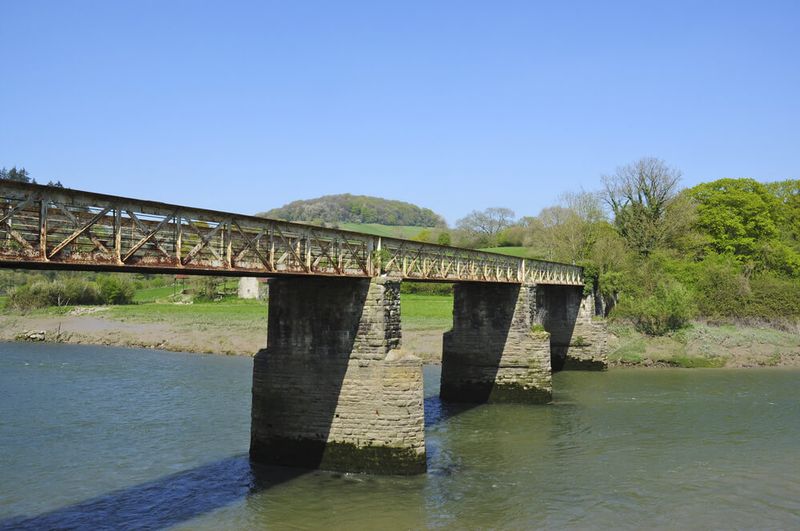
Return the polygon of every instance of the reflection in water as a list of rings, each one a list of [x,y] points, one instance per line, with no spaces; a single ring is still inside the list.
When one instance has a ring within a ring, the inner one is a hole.
[[[318,527],[335,528],[650,528],[800,528],[800,405],[796,393],[800,372],[788,370],[667,370],[556,374],[555,404],[548,406],[485,405],[474,407],[444,404],[438,400],[438,367],[426,368],[426,428],[429,474],[415,477],[386,477],[274,468],[254,468],[248,463],[250,359],[56,345],[0,345],[0,528],[161,528],[169,526],[188,529]]]

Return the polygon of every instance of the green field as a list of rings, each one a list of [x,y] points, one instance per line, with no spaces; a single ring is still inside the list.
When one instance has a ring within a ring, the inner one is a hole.
[[[445,330],[451,328],[452,324],[453,295],[444,295],[401,294],[401,312],[403,327],[407,329],[424,330]]]
[[[144,302],[136,304],[113,306],[101,314],[105,317],[125,321],[148,322],[170,322],[176,324],[220,324],[236,322],[249,323],[262,322],[266,319],[267,311],[266,303],[254,300],[246,300],[230,297],[218,302],[183,304],[177,304],[158,302]],[[401,312],[404,328],[420,330],[430,329],[434,330],[451,328],[452,320],[452,312],[453,300],[451,296],[409,294],[401,294]],[[164,290],[165,296],[171,295],[171,287],[147,289],[139,298],[145,300],[159,293],[155,290]]]
[[[167,299],[172,296],[175,291],[180,291],[180,287],[170,285],[159,287],[139,289],[134,295],[134,302],[141,303],[153,302],[164,299]]]
[[[106,318],[140,322],[158,322],[173,321],[184,324],[194,321],[206,323],[220,323],[238,321],[250,322],[265,319],[267,305],[263,301],[239,299],[235,296],[226,296],[221,301],[211,302],[198,302],[182,304],[170,302],[171,297],[182,290],[181,284],[138,289],[134,296],[134,304],[109,306],[99,314]],[[404,326],[416,329],[447,329],[452,324],[453,295],[403,294],[401,296],[401,310]],[[26,315],[62,315],[70,313],[75,307],[71,306],[32,309],[27,311]],[[3,308],[7,296],[0,296],[0,310],[5,314],[18,314],[17,310]],[[236,287],[234,281],[226,281],[225,287],[227,293]]]
[[[347,230],[366,233],[378,236],[405,239],[414,239],[418,234],[424,230],[429,230],[424,227],[410,226],[391,226],[378,224],[340,223],[340,228]]]
[[[255,300],[245,300],[230,298],[219,302],[183,304],[163,303],[151,303],[111,306],[108,311],[102,313],[103,317],[107,317],[124,321],[128,320],[141,322],[178,321],[183,323],[192,322],[211,324],[221,324],[225,322],[263,320],[266,315],[266,304]]]

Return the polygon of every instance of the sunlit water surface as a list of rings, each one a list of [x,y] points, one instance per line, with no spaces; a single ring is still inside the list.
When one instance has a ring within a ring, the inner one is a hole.
[[[528,528],[561,529],[614,528],[731,529],[800,528],[800,370],[615,370],[605,373],[561,373],[554,376],[555,402],[549,406],[484,405],[471,408],[444,407],[437,399],[439,368],[426,367],[426,431],[429,473],[415,477],[385,477],[252,467],[248,461],[251,360],[246,358],[178,354],[157,351],[49,344],[0,344],[0,529],[29,528],[145,529],[175,526],[186,529],[313,528]]]

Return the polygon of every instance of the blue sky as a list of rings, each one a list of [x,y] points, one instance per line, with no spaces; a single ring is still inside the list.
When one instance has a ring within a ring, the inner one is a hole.
[[[718,178],[748,176],[762,181],[800,177],[800,2],[539,2],[529,1],[377,2],[23,1],[0,0],[0,166],[25,165],[38,180],[59,179],[69,187],[245,213],[259,212],[296,199],[346,192],[406,200],[434,209],[452,222],[472,210],[495,206],[511,207],[519,215],[534,215],[565,191],[600,188],[600,176],[642,156],[655,156],[684,171],[684,186]]]

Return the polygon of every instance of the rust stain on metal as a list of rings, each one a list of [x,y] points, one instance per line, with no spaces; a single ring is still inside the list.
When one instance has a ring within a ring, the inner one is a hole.
[[[582,268],[567,264],[518,258],[492,253],[392,238],[384,238],[361,233],[122,197],[8,181],[0,181],[0,267],[125,271],[246,276],[308,275],[366,277],[387,274],[410,280],[438,282],[490,282],[583,285]]]

